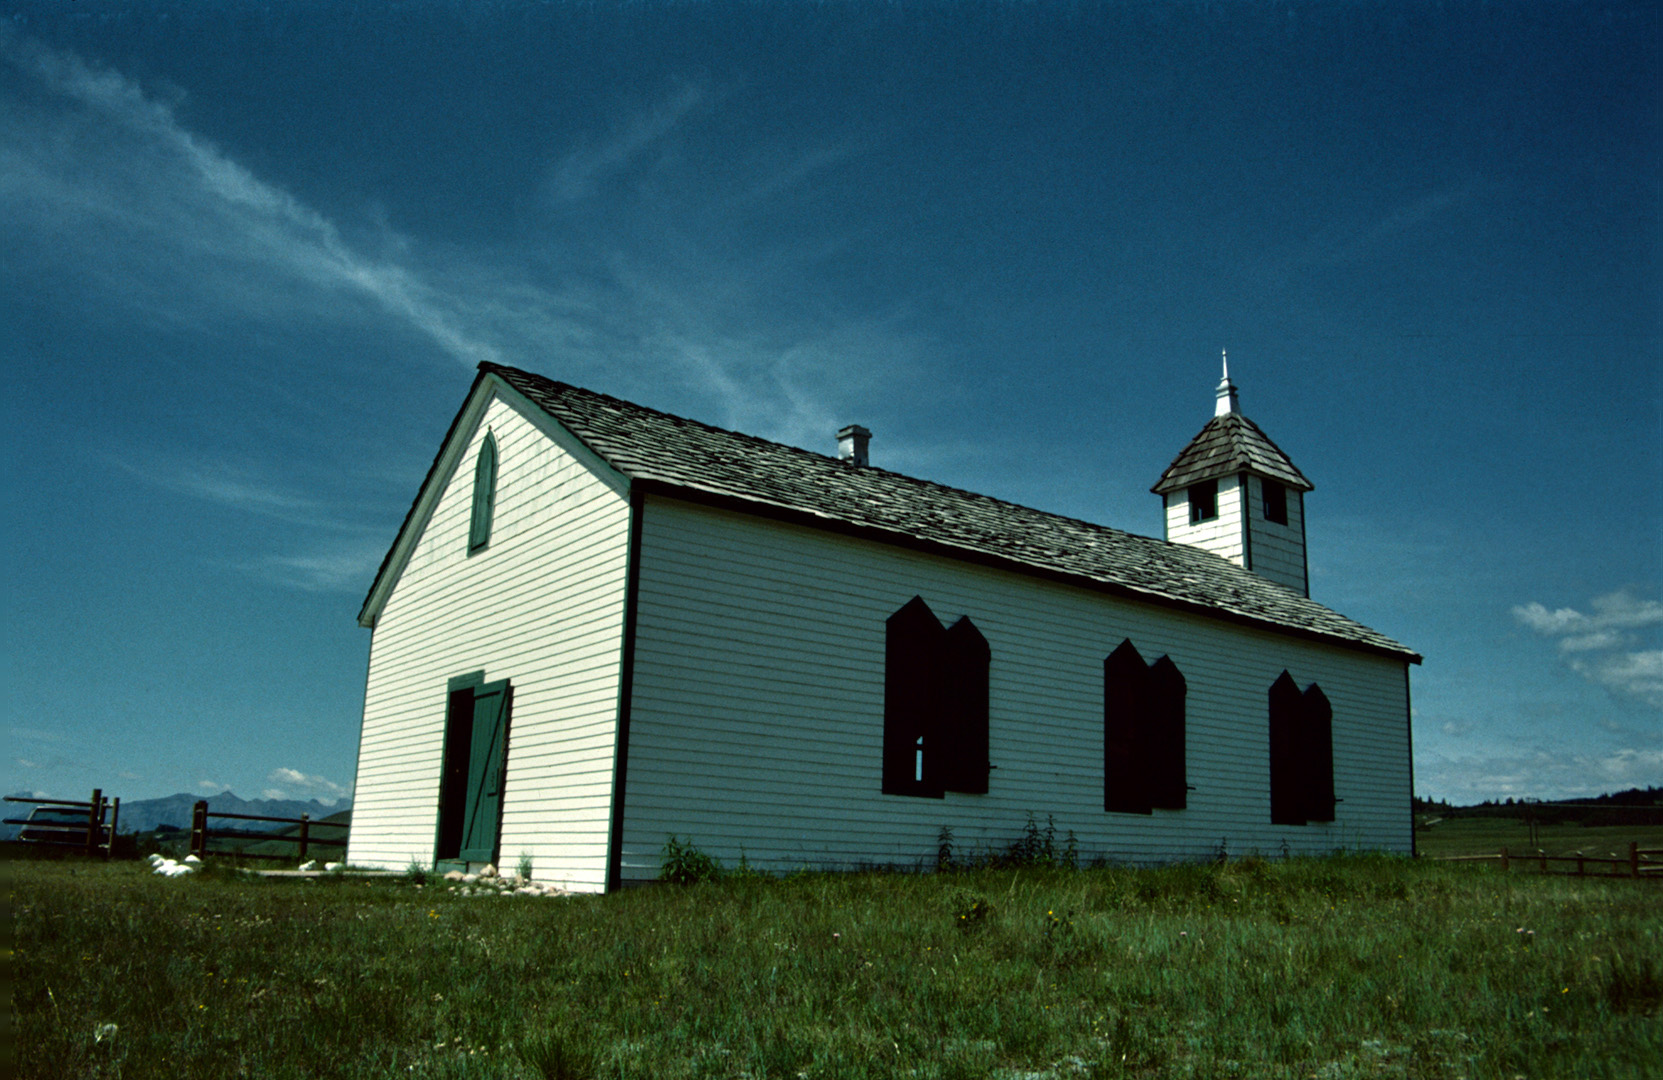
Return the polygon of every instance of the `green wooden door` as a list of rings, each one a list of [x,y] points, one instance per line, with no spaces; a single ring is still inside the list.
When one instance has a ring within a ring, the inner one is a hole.
[[[510,693],[509,682],[501,681],[474,688],[473,718],[468,766],[468,784],[464,810],[459,859],[469,862],[489,862],[494,860],[500,814]]]

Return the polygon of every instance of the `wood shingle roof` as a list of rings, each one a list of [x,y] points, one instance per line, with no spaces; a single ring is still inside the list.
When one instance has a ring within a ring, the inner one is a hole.
[[[640,490],[684,497],[1034,572],[1137,599],[1419,662],[1420,656],[1392,639],[1211,553],[1049,513],[870,466],[859,467],[828,456],[678,417],[511,367],[482,362],[480,379],[493,375],[549,415]],[[1308,490],[1311,486],[1261,432],[1257,434],[1283,464],[1281,472],[1261,471]]]
[[[1308,491],[1314,487],[1275,443],[1247,417],[1235,411],[1213,418],[1174,459],[1151,490],[1160,495],[1196,483],[1246,471],[1276,480],[1297,490]]]

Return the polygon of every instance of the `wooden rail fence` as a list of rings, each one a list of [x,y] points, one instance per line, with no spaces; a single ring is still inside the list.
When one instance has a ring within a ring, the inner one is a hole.
[[[1588,855],[1580,851],[1565,855],[1551,855],[1540,849],[1533,853],[1514,853],[1504,846],[1496,854],[1433,856],[1433,861],[1497,861],[1504,872],[1516,864],[1526,867],[1534,867],[1543,873],[1551,873],[1549,863],[1574,864],[1574,869],[1559,871],[1569,875],[1592,876],[1624,876],[1634,878],[1656,878],[1663,881],[1663,848],[1641,848],[1637,842],[1630,842],[1626,859],[1613,852],[1608,856]],[[1598,871],[1589,867],[1611,867],[1610,871]]]
[[[318,827],[346,830],[351,826],[341,822],[314,821],[306,813],[297,818],[277,817],[210,811],[206,799],[194,803],[190,840],[190,852],[204,858],[210,853],[209,844],[216,839],[240,839],[296,843],[298,847],[298,857],[304,861],[310,847],[319,846],[347,847],[345,831],[340,838],[313,837],[310,830]],[[209,827],[209,818],[298,825],[298,835],[285,835],[281,832]]]
[[[88,801],[48,799],[5,795],[4,802],[34,804],[28,818],[5,818],[3,823],[22,826],[17,839],[27,843],[79,848],[90,854],[101,853],[108,859],[113,852],[121,800],[105,798],[101,789],[94,788]]]

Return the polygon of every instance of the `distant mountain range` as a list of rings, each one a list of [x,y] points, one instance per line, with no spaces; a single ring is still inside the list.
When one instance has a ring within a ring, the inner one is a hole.
[[[161,827],[188,829],[191,824],[193,806],[202,796],[180,793],[170,796],[146,800],[122,801],[119,812],[118,831],[122,833],[146,832]],[[207,797],[210,811],[295,818],[305,813],[314,821],[351,808],[350,798],[327,804],[317,800],[279,800],[267,799],[245,800],[229,792]],[[251,831],[274,831],[286,827],[281,824],[243,821],[223,824]],[[31,808],[28,803],[6,803],[4,817],[26,818]],[[18,830],[17,825],[0,826],[0,839],[11,839]]]

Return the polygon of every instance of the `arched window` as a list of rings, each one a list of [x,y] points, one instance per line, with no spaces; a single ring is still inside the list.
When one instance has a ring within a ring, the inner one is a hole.
[[[1335,817],[1335,797],[1332,750],[1332,708],[1323,692],[1315,682],[1301,692],[1291,675],[1284,670],[1269,690],[1269,718],[1271,814],[1273,824],[1302,825],[1312,821],[1331,822]]]
[[[1147,667],[1128,638],[1104,660],[1104,805],[1105,811],[1150,814],[1154,808],[1184,809],[1187,802],[1185,731],[1186,681],[1167,655]]]
[[[468,551],[472,554],[487,547],[490,539],[497,474],[497,449],[493,434],[488,431],[480,447],[476,461]]]
[[[884,744],[882,790],[886,794],[939,798],[947,791],[980,794],[988,791],[988,675],[991,651],[985,639],[967,616],[946,630],[921,597],[915,597],[886,620]]]

